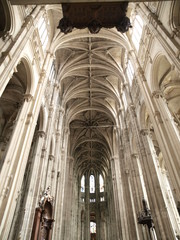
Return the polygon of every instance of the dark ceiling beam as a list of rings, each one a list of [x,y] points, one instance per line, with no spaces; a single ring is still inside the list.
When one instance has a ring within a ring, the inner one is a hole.
[[[151,2],[149,1],[154,2],[158,0],[131,0],[130,1],[128,0],[103,0],[105,1],[97,0],[87,0],[89,1],[85,0],[37,0],[39,1],[35,0],[10,0],[11,4],[18,5],[31,5],[31,4],[35,5],[39,4],[37,5],[53,4],[68,3],[86,2],[90,3],[91,2]],[[160,1],[165,1],[163,0],[159,0]]]

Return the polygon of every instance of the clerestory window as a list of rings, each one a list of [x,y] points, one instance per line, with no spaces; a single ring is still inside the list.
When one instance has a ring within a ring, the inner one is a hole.
[[[52,84],[55,80],[55,64],[53,63],[51,67],[51,69],[49,75],[49,80]]]
[[[90,175],[90,193],[95,193],[95,179],[94,175]]]
[[[90,224],[90,233],[96,233],[96,223],[91,221]]]
[[[134,76],[134,69],[132,64],[130,60],[128,60],[127,69],[126,71],[130,86],[132,85],[132,83]]]
[[[38,26],[39,35],[41,42],[43,50],[44,51],[45,51],[48,41],[48,36],[47,25],[45,20],[44,17],[41,17],[39,21]]]
[[[105,200],[104,197],[100,197],[100,202],[103,202]]]
[[[85,192],[85,176],[83,175],[81,179],[81,192]]]
[[[133,25],[132,40],[133,43],[137,51],[139,50],[139,46],[141,38],[143,27],[143,22],[140,16],[138,15],[136,15]]]
[[[99,182],[100,192],[104,192],[104,181],[102,175],[100,173],[99,178]]]

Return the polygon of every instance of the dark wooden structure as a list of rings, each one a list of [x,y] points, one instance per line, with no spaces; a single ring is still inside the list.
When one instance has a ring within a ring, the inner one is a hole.
[[[64,33],[66,34],[72,31],[73,28],[81,29],[88,28],[91,33],[98,33],[101,28],[111,28],[116,27],[118,31],[123,33],[127,31],[131,26],[129,18],[126,15],[127,8],[128,6],[128,2],[117,2],[105,3],[99,2],[101,3],[63,3],[62,6],[63,14],[63,18],[60,20],[58,28]]]

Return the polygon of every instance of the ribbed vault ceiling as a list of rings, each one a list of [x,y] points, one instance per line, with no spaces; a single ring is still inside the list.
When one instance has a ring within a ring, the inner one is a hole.
[[[70,129],[70,154],[75,160],[75,168],[80,175],[87,171],[94,170],[104,174],[108,171],[110,164],[110,159],[113,154],[113,132],[114,126],[118,124],[117,119],[117,115],[118,111],[121,106],[120,99],[123,78],[122,75],[122,69],[125,62],[126,54],[125,48],[123,48],[120,42],[111,40],[113,35],[121,39],[122,35],[115,30],[100,30],[101,33],[93,35],[89,33],[87,29],[82,30],[73,30],[73,32],[67,35],[60,34],[59,40],[60,44],[56,52],[56,66],[58,70],[58,76],[60,83],[60,94],[61,102],[66,111],[66,122],[68,122]],[[106,37],[102,38],[103,32],[106,33]],[[81,37],[76,37],[79,32]],[[111,38],[107,38],[108,33]]]

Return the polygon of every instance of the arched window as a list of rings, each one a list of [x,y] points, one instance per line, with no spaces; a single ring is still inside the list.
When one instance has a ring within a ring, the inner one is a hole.
[[[6,20],[5,11],[1,0],[0,2],[0,13],[1,11],[0,20],[0,31],[4,31],[4,30],[6,26]]]
[[[124,109],[126,112],[128,104],[127,101],[124,90],[122,96],[122,100],[124,104]]]
[[[85,179],[84,174],[81,179],[81,192],[85,192]]]
[[[100,197],[100,202],[103,202],[104,201],[104,197]]]
[[[54,61],[51,67],[51,69],[49,75],[49,81],[53,83],[55,80],[55,74],[56,74],[55,70],[55,66]]]
[[[143,22],[140,16],[138,14],[135,18],[133,25],[132,40],[133,43],[137,51],[138,51],[139,47],[139,45],[142,33],[143,27]]]
[[[96,223],[91,221],[90,224],[90,233],[96,233]]]
[[[43,50],[45,50],[48,42],[48,36],[47,25],[45,20],[44,17],[41,17],[39,21],[38,26],[39,35],[41,42]]]
[[[99,182],[100,192],[104,192],[104,181],[102,175],[100,173],[99,178]]]
[[[132,85],[132,83],[134,76],[134,69],[132,64],[130,60],[128,60],[127,69],[126,71],[130,86]]]
[[[95,193],[95,180],[94,175],[90,175],[90,193]]]
[[[3,37],[7,38],[6,37],[6,33],[11,34],[11,23],[12,25],[11,18],[10,9],[11,9],[7,0],[1,0],[0,3],[0,38]]]

